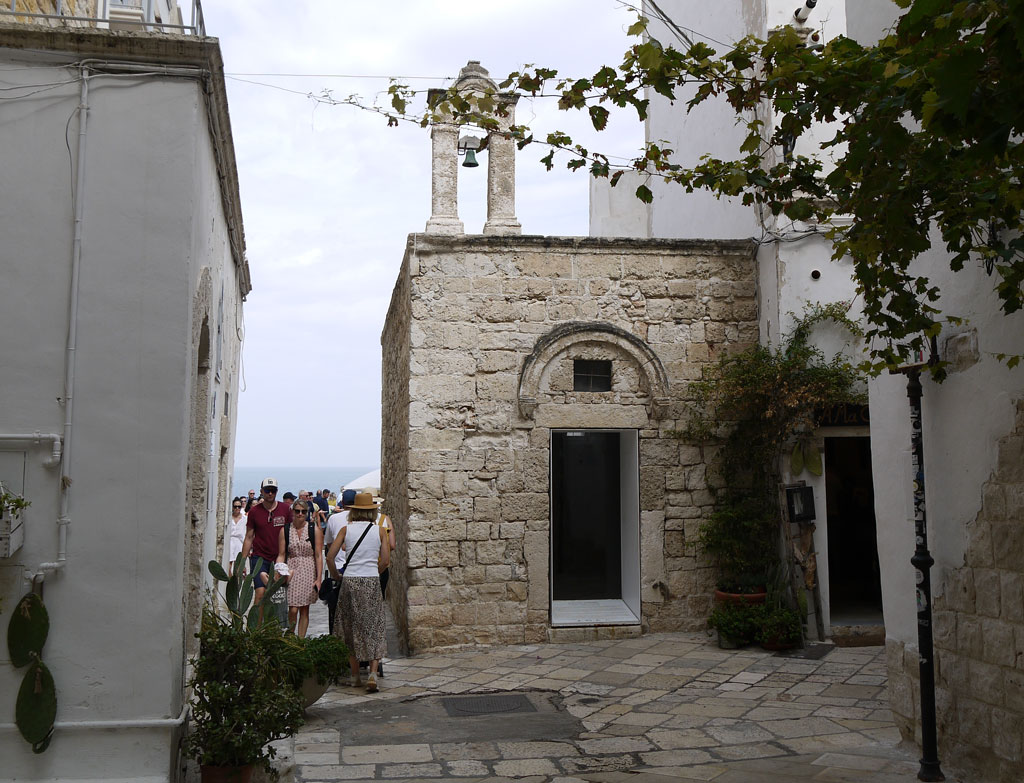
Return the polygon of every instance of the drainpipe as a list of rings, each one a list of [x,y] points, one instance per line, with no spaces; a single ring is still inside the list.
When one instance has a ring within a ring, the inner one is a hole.
[[[815,7],[817,3],[817,0],[805,0],[804,4],[796,9],[793,16],[797,23],[803,25],[809,17],[811,12]]]
[[[80,67],[81,85],[79,112],[79,130],[77,150],[78,160],[75,187],[74,222],[71,275],[71,284],[65,362],[63,448],[61,459],[61,492],[60,509],[57,521],[58,529],[58,549],[56,561],[39,563],[37,575],[45,579],[45,573],[63,569],[67,558],[67,529],[71,521],[69,513],[71,481],[69,477],[71,456],[77,334],[83,225],[86,187],[86,150],[88,107],[89,73],[85,67]]]

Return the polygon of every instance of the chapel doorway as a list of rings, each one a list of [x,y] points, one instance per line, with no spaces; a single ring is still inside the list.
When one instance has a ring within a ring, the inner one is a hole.
[[[882,600],[871,465],[870,437],[826,437],[824,453],[827,509],[828,572],[830,623],[834,635],[842,634],[844,630],[882,625]]]
[[[553,626],[640,623],[640,600],[638,434],[636,430],[578,430],[553,430],[551,434],[551,601]]]

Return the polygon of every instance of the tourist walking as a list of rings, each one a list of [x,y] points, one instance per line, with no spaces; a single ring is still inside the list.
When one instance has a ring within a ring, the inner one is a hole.
[[[320,521],[321,527],[325,526],[330,513],[330,509],[328,501],[329,490],[325,488],[317,492],[311,501],[316,505],[317,509],[320,513]]]
[[[236,558],[241,553],[246,533],[246,516],[243,512],[243,507],[245,503],[245,498],[237,497],[232,500],[232,513],[228,520],[227,527],[227,572],[230,577]]]
[[[329,548],[348,521],[348,507],[354,500],[356,494],[355,490],[344,490],[337,504],[335,513],[331,515],[324,531],[324,545]],[[327,604],[329,612],[329,628],[334,629],[340,586],[335,581],[332,588],[324,599]],[[335,558],[335,562],[338,569],[343,567],[345,555],[339,552]]]
[[[385,617],[379,579],[379,572],[389,566],[390,550],[386,532],[375,524],[378,506],[374,501],[372,493],[358,493],[349,507],[348,523],[341,529],[328,551],[328,566],[333,577],[341,580],[338,617],[332,632],[337,636],[342,636],[349,649],[353,686],[361,686],[358,664],[359,660],[369,660],[369,671],[366,683],[366,693],[377,692],[377,670],[380,659],[386,654]],[[343,547],[347,555],[340,573],[335,559]]]
[[[242,555],[249,558],[249,571],[254,576],[255,604],[260,606],[260,619],[262,622],[263,612],[261,603],[267,586],[274,573],[274,564],[285,562],[285,525],[291,524],[291,513],[288,504],[277,501],[278,484],[275,478],[265,478],[261,484],[261,501],[251,507],[247,517],[246,534],[242,549]],[[258,559],[263,560],[258,570],[256,565]]]
[[[292,504],[292,522],[286,529],[286,558],[289,568],[289,579],[287,588],[288,626],[299,638],[304,638],[308,629],[310,604],[317,600],[322,574],[321,566],[323,541],[322,532],[317,524],[311,520],[309,503],[301,499]]]

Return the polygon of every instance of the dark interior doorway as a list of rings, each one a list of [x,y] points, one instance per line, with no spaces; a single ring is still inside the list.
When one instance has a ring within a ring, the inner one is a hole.
[[[882,621],[882,606],[871,466],[870,437],[833,437],[825,439],[825,477],[826,483],[830,623],[834,626],[879,625]]]
[[[552,433],[551,449],[552,491],[552,598],[557,601],[617,599],[622,597],[620,512],[621,508],[620,465],[620,433],[615,431],[578,430]]]

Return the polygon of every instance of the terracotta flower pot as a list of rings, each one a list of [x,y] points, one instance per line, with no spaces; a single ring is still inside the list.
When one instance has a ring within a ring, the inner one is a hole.
[[[716,603],[733,603],[762,604],[766,601],[767,595],[766,589],[761,589],[757,592],[751,593],[734,593],[726,592],[716,589],[714,593]]]

